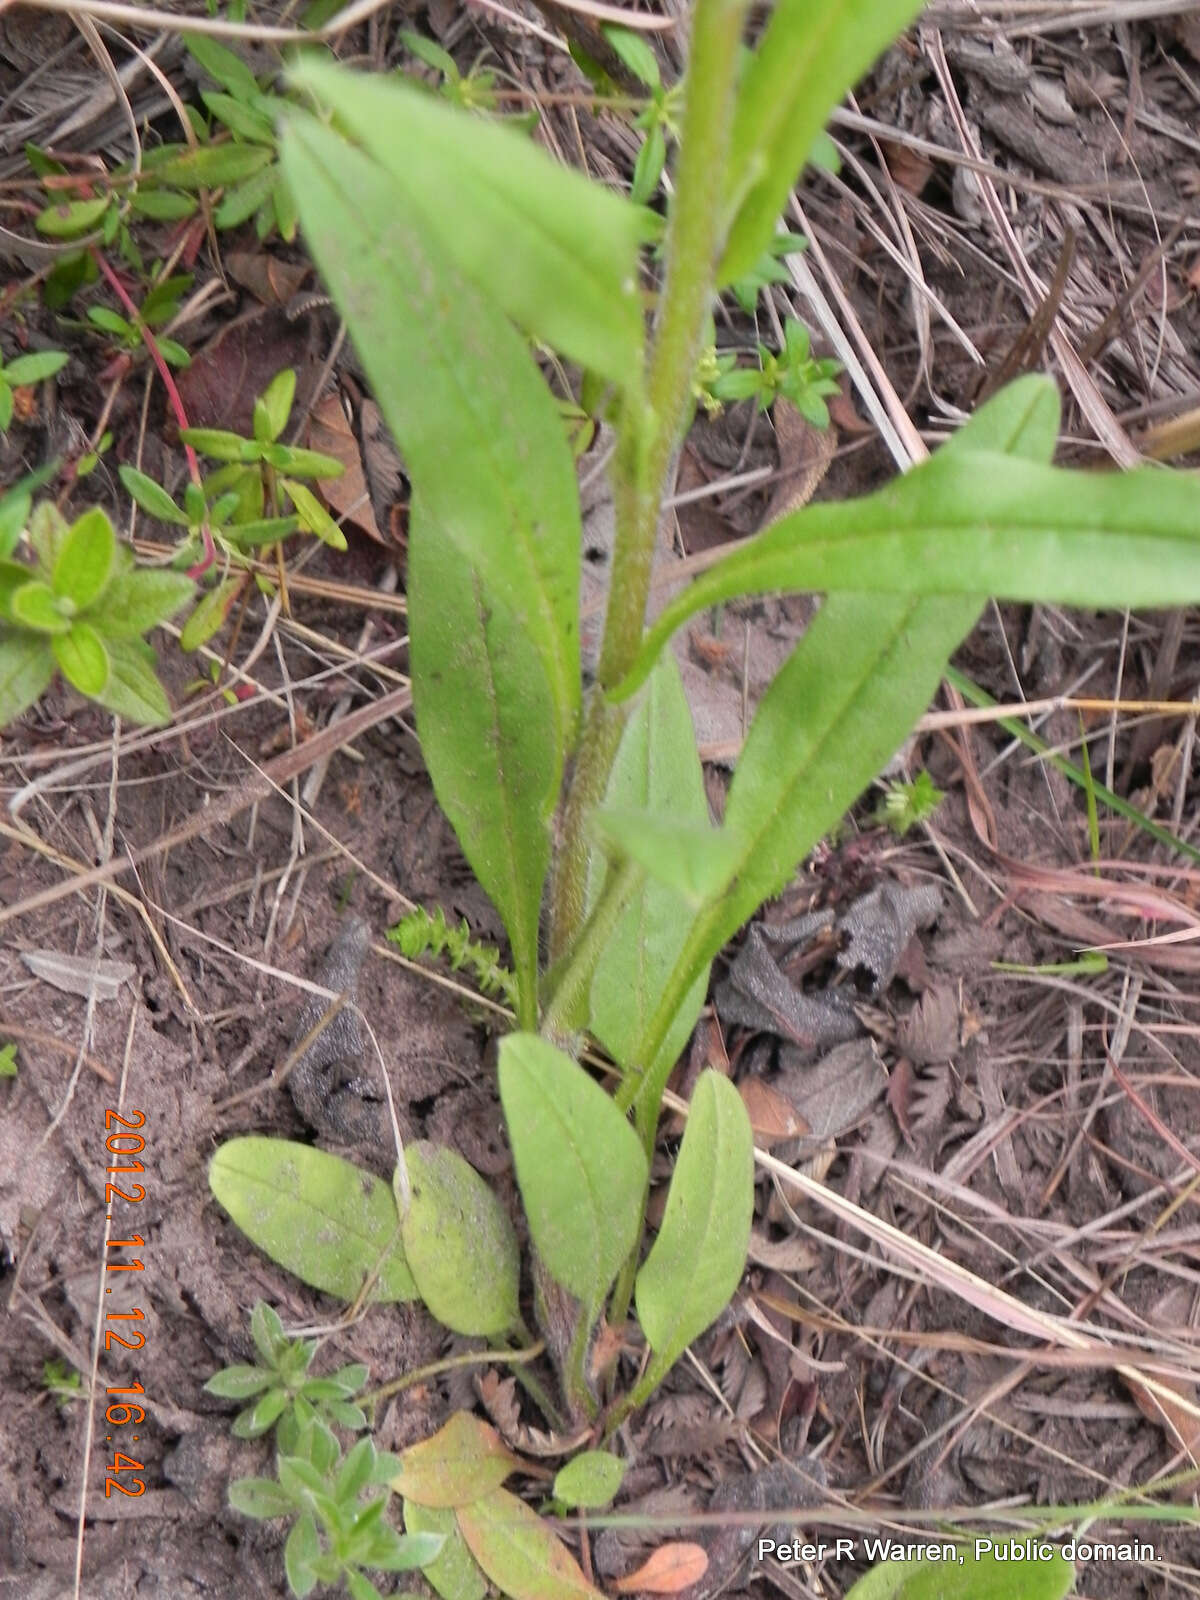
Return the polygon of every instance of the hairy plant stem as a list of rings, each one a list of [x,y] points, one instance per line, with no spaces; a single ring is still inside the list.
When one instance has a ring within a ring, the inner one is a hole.
[[[698,0],[693,17],[676,185],[668,223],[666,275],[644,392],[636,387],[625,399],[613,472],[616,525],[611,585],[598,673],[568,794],[552,904],[551,957],[559,960],[571,946],[583,920],[589,847],[588,816],[605,791],[629,708],[607,704],[604,695],[625,677],[641,642],[661,504],[673,452],[690,412],[692,382],[722,243],[719,207],[714,203],[726,166],[743,18],[749,0]]]

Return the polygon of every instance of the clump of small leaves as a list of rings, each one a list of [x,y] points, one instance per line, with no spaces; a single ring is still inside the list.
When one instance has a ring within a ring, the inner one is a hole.
[[[15,1078],[18,1073],[17,1050],[16,1043],[9,1042],[0,1046],[0,1078]]]
[[[431,914],[420,907],[407,914],[387,932],[388,940],[397,945],[403,955],[413,961],[426,954],[446,958],[454,971],[467,969],[483,993],[502,998],[511,1005],[515,1001],[514,974],[501,964],[499,950],[473,938],[465,919],[457,926],[447,922],[440,906]]]
[[[241,1400],[253,1398],[253,1403],[241,1411],[232,1423],[232,1432],[239,1438],[256,1438],[276,1427],[279,1447],[286,1454],[295,1449],[304,1429],[318,1420],[357,1432],[366,1426],[366,1415],[354,1400],[367,1380],[367,1367],[354,1362],[323,1378],[309,1375],[319,1344],[314,1340],[289,1340],[275,1311],[262,1300],[252,1310],[250,1325],[252,1337],[261,1358],[260,1364],[237,1364],[219,1370],[205,1385],[206,1392],[223,1398]]]
[[[913,828],[933,815],[944,798],[944,793],[935,786],[929,772],[922,768],[913,780],[888,784],[882,800],[874,813],[874,820],[887,826],[901,838]]]
[[[81,1373],[56,1359],[48,1359],[43,1363],[42,1386],[56,1401],[60,1408],[65,1408],[82,1397],[83,1391],[83,1378]]]
[[[342,464],[325,454],[279,442],[292,410],[296,384],[295,370],[283,369],[255,401],[251,438],[225,430],[198,427],[181,429],[181,439],[202,454],[225,464],[200,482],[188,482],[179,503],[153,478],[127,464],[118,469],[122,484],[139,507],[162,523],[186,530],[176,559],[187,566],[200,561],[207,537],[224,558],[224,567],[246,568],[255,551],[277,543],[297,531],[309,532],[339,551],[347,549],[342,530],[303,480],[335,477],[344,470]],[[190,652],[217,633],[246,582],[244,569],[230,575],[216,570],[216,584],[204,594],[182,629],[181,646]]]
[[[14,389],[34,384],[54,375],[64,367],[70,357],[63,351],[39,351],[19,356],[6,363],[0,356],[0,431],[7,431],[13,417],[15,404]]]
[[[824,398],[838,392],[836,376],[841,369],[837,360],[811,357],[809,330],[795,318],[784,323],[784,345],[777,354],[761,343],[757,347],[758,363],[756,367],[739,366],[735,352],[717,356],[717,375],[707,386],[708,392],[719,402],[754,399],[759,409],[765,411],[779,398],[787,399],[813,427],[824,429],[829,426],[829,414]]]
[[[125,362],[142,355],[146,348],[143,329],[157,330],[173,320],[179,311],[182,298],[194,281],[192,274],[181,274],[162,279],[150,287],[132,319],[104,305],[90,305],[86,314],[88,324],[107,336],[114,358],[124,358]],[[155,332],[154,344],[168,365],[180,369],[188,367],[191,358],[185,347],[175,340]]]
[[[140,567],[127,547],[119,545],[108,517],[98,507],[85,512],[69,525],[51,503],[39,504],[30,517],[27,538],[35,565],[12,559],[0,559],[0,727],[38,700],[57,670],[81,693],[112,712],[135,722],[161,724],[169,720],[170,708],[154,669],[155,653],[141,636],[176,613],[192,594],[192,582],[182,574]]]
[[[260,1521],[284,1516],[296,1518],[284,1546],[285,1571],[291,1594],[305,1598],[319,1585],[344,1584],[352,1600],[382,1600],[381,1591],[367,1575],[368,1571],[396,1573],[417,1570],[436,1559],[445,1541],[439,1533],[399,1533],[385,1517],[391,1492],[388,1486],[400,1465],[399,1458],[377,1451],[370,1437],[360,1438],[343,1460],[335,1435],[316,1418],[300,1430],[291,1449],[277,1456],[277,1478],[247,1477],[231,1483],[228,1497],[232,1508]]]

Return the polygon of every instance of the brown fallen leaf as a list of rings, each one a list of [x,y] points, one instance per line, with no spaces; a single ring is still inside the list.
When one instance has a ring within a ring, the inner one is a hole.
[[[744,1079],[738,1087],[750,1120],[756,1143],[767,1150],[778,1143],[812,1132],[809,1124],[788,1099],[758,1077],[751,1076]]]
[[[330,394],[315,403],[311,409],[308,433],[308,446],[339,461],[344,469],[342,476],[321,480],[319,492],[333,515],[347,520],[377,542],[385,542],[376,520],[365,476],[358,442],[338,394]]]
[[[708,1555],[700,1545],[686,1542],[671,1542],[656,1549],[639,1568],[622,1578],[613,1580],[612,1587],[620,1594],[643,1592],[659,1594],[677,1594],[703,1577],[708,1567]]]

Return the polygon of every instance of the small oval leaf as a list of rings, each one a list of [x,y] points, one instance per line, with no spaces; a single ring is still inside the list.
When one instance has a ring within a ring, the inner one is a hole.
[[[547,1269],[558,1282],[590,1308],[595,1307],[638,1239],[647,1173],[646,1159],[634,1130],[602,1088],[575,1061],[547,1041],[530,1034],[511,1034],[500,1043],[499,1086],[520,1190],[533,1240]]]
[[[215,1154],[209,1167],[209,1188],[243,1233],[276,1262],[313,1287],[348,1302],[355,1300],[368,1276],[379,1270],[369,1298],[376,1302],[412,1300],[418,1295],[400,1243],[399,1220],[392,1191],[384,1181],[332,1154],[292,1141],[248,1136],[228,1141]]]
[[[625,1476],[626,1464],[617,1457],[606,1451],[585,1451],[574,1458],[558,1472],[554,1480],[553,1491],[555,1499],[572,1508],[597,1509],[609,1504],[615,1497]]]
[[[400,1454],[400,1469],[390,1481],[393,1491],[420,1506],[444,1509],[465,1504],[497,1489],[521,1462],[505,1447],[495,1429],[469,1413],[457,1411],[436,1434]]]
[[[110,669],[108,653],[101,637],[90,624],[78,620],[66,633],[54,635],[51,642],[56,661],[65,678],[80,692],[93,698],[102,693],[108,681]]]
[[[411,1201],[401,1226],[404,1249],[419,1295],[435,1318],[456,1333],[468,1336],[500,1336],[519,1323],[519,1246],[509,1217],[482,1177],[455,1151],[423,1141],[407,1146],[406,1155]]]
[[[659,1234],[635,1282],[638,1318],[656,1357],[655,1367],[664,1373],[690,1343],[712,1323],[728,1303],[740,1279],[746,1258],[753,1203],[753,1141],[749,1119],[739,1094],[727,1078],[710,1069],[701,1074],[694,1091]]]

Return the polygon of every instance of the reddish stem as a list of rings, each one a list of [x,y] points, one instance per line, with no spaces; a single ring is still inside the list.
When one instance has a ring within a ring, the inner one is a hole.
[[[174,378],[151,330],[144,321],[121,281],[99,250],[92,246],[90,253],[98,268],[117,296],[130,319],[138,329],[162,380],[172,410],[181,430],[189,427],[185,409]],[[187,572],[189,577],[199,577],[213,564],[216,552],[209,526],[206,519],[200,527],[205,550],[202,561]],[[197,456],[192,446],[183,440],[191,481],[198,487],[203,487]]]

